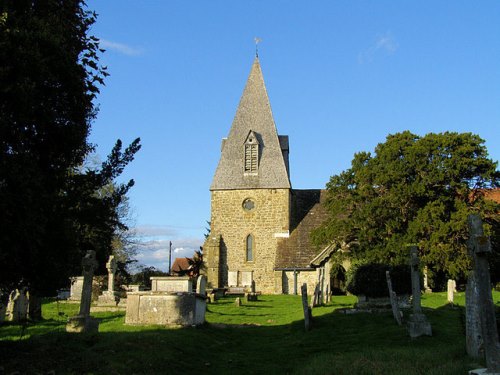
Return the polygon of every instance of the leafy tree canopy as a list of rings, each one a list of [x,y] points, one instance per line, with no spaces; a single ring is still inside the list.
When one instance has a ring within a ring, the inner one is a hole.
[[[337,242],[341,245],[348,245],[352,257],[374,262],[401,264],[408,261],[408,243],[418,243],[423,263],[438,271],[445,271],[451,278],[463,275],[470,266],[465,245],[468,237],[467,214],[479,211],[485,220],[487,234],[498,233],[500,205],[484,198],[485,189],[499,187],[500,174],[497,170],[497,163],[490,160],[484,142],[479,136],[468,133],[447,132],[438,134],[431,133],[421,137],[406,131],[386,137],[386,141],[377,146],[373,155],[368,152],[356,153],[350,169],[332,177],[327,185],[328,195],[326,206],[331,215],[325,224],[313,232],[313,240],[318,244]]]

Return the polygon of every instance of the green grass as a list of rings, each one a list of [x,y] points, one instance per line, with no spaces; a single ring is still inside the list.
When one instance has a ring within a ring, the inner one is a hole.
[[[462,374],[482,364],[466,356],[463,322],[464,295],[458,294],[455,307],[446,306],[446,293],[424,294],[422,302],[433,329],[433,336],[410,340],[404,327],[397,326],[390,313],[346,315],[335,311],[350,306],[356,301],[352,296],[334,297],[331,304],[313,309],[314,329],[305,333],[300,296],[261,296],[258,302],[245,302],[239,307],[235,306],[233,298],[226,298],[208,306],[206,325],[196,328],[168,329],[156,326],[124,326],[124,312],[92,314],[101,320],[98,335],[69,334],[65,332],[65,319],[78,311],[78,304],[47,302],[43,305],[43,321],[25,326],[6,324],[0,327],[0,372],[43,373],[53,370],[57,374],[241,374]],[[494,292],[494,301],[499,306],[500,292]]]

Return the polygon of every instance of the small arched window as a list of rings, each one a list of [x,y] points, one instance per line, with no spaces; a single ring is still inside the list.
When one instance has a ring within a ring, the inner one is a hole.
[[[254,260],[254,242],[253,237],[251,234],[247,236],[246,241],[246,261],[250,261],[250,262]]]

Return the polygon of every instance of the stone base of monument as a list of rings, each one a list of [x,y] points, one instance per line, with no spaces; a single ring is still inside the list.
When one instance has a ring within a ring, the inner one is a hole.
[[[156,324],[160,325],[185,326],[199,325],[205,323],[206,301],[206,296],[191,292],[171,292],[149,291],[141,292],[127,292],[127,304],[125,322],[126,324],[143,325]]]
[[[120,300],[119,293],[112,291],[104,291],[103,294],[98,297],[97,304],[99,306],[117,306]]]
[[[99,320],[90,316],[77,315],[69,318],[66,327],[66,332],[77,333],[97,333],[99,325]]]
[[[411,314],[409,320],[407,324],[408,331],[411,338],[415,338],[419,337],[423,335],[432,336],[432,330],[430,322],[427,319],[425,315],[420,313],[421,314]]]

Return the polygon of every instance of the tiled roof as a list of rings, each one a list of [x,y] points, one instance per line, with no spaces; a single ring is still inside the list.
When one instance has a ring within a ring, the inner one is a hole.
[[[259,62],[257,57],[254,62],[243,93],[227,139],[223,140],[220,160],[211,185],[210,190],[222,190],[264,188],[290,188],[290,182],[282,146],[288,148],[288,141],[284,138],[279,140]],[[244,143],[250,131],[254,132],[258,140],[260,150],[258,158],[258,174],[244,174]]]
[[[306,268],[310,267],[311,261],[324,249],[318,248],[312,244],[310,237],[310,233],[327,219],[328,213],[322,204],[326,197],[326,190],[292,190],[291,223],[291,232],[289,238],[282,239],[278,246],[276,269],[293,268]]]
[[[176,258],[171,268],[171,271],[175,273],[180,273],[180,272],[188,270],[190,266],[188,258]]]

